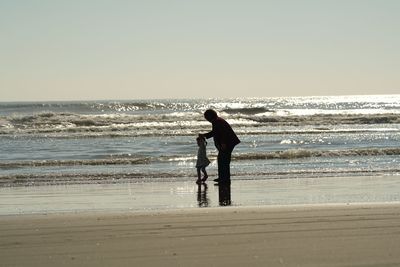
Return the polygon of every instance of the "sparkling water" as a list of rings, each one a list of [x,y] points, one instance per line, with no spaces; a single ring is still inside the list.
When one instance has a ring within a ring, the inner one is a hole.
[[[196,138],[198,134],[208,132],[212,126],[203,117],[203,112],[209,108],[213,108],[230,123],[242,142],[234,149],[232,164],[232,180],[257,179],[331,177],[347,175],[400,174],[400,95],[383,95],[379,96],[295,97],[275,98],[162,100],[102,101],[68,102],[0,103],[0,186],[9,186],[53,184],[107,183],[146,181],[194,180],[196,176],[195,164],[197,152]],[[217,174],[216,158],[217,152],[210,138],[207,148],[209,157],[212,163],[207,169],[211,178]]]

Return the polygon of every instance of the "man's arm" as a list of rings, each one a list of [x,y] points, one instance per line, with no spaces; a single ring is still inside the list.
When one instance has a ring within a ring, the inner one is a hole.
[[[214,137],[215,133],[214,128],[209,132],[204,134],[199,134],[199,137],[202,137],[208,139],[212,137]]]
[[[208,139],[214,136],[214,130],[211,131],[205,134],[200,134],[203,136],[207,139]]]

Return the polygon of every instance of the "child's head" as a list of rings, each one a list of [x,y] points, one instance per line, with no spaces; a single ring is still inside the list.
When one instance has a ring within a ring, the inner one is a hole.
[[[202,136],[198,136],[197,139],[196,137],[197,143],[199,146],[203,144],[205,145],[208,143],[204,140],[206,139]]]

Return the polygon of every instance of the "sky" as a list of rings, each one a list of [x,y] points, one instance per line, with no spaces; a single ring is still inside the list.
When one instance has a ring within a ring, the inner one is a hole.
[[[400,94],[400,1],[394,0],[191,0],[68,0],[0,0],[0,101],[96,100],[111,99],[220,98],[379,94]]]

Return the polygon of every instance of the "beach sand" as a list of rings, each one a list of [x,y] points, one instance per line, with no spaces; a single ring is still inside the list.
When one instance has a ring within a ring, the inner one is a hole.
[[[190,209],[132,213],[90,212],[39,215],[0,215],[0,266],[7,266],[354,266],[400,266],[400,204],[352,204],[328,205],[302,205],[255,207],[220,207],[200,209]]]
[[[397,175],[385,176],[286,179],[234,180],[228,194],[230,206],[221,206],[221,188],[210,183],[207,190],[204,186],[199,187],[192,181],[67,185],[0,188],[0,266],[253,266],[400,266],[400,183]]]

